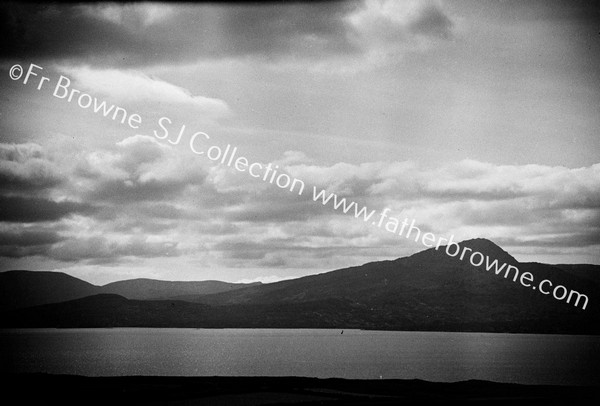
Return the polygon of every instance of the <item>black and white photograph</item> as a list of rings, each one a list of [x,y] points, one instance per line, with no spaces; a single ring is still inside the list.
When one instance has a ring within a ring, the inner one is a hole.
[[[440,403],[475,404],[597,404],[600,400],[600,4],[590,0],[309,0],[305,1],[186,1],[182,2],[8,1],[0,3],[0,371],[5,399],[11,405],[377,405]]]

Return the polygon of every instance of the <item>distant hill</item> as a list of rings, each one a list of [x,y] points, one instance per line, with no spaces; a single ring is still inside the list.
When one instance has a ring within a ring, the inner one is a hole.
[[[245,284],[240,284],[217,281],[181,281],[177,282],[146,279],[137,279],[114,282],[103,286],[97,286],[61,272],[29,271],[16,270],[0,273],[0,310],[21,308],[66,301],[104,293],[119,295],[129,299],[157,300],[164,299],[171,299],[184,295],[196,295],[211,294],[229,291],[243,287],[259,285],[261,283]]]
[[[15,270],[0,273],[0,310],[32,306],[65,301],[80,298],[98,293],[98,287],[89,283],[63,273],[55,272],[31,271]]]
[[[157,301],[130,300],[116,295],[101,295],[68,302],[30,308],[4,314],[1,321],[3,326],[105,327],[116,326],[181,327],[348,328],[399,330],[474,331],[537,333],[575,333],[600,334],[599,311],[600,289],[588,279],[556,266],[536,263],[521,263],[488,239],[476,239],[462,242],[463,246],[518,267],[521,273],[531,272],[538,282],[545,278],[587,295],[590,301],[586,311],[556,300],[505,278],[445,254],[444,250],[429,249],[410,256],[391,261],[381,261],[281,282],[244,287],[215,293],[178,296],[179,300]]]
[[[231,291],[243,287],[260,285],[260,283],[244,284],[229,283],[220,281],[209,280],[207,281],[167,281],[148,279],[133,279],[131,280],[119,281],[107,284],[100,288],[100,293],[110,293],[119,295],[131,299],[147,300],[166,299],[175,299],[182,296],[191,295],[201,295],[218,293]]]

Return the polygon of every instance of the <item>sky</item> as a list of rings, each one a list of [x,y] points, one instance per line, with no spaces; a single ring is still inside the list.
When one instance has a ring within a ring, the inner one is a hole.
[[[422,230],[459,241],[479,237],[491,239],[521,261],[600,264],[600,7],[585,1],[397,1],[367,0],[302,3],[72,3],[63,4],[1,3],[0,10],[0,178],[0,271],[15,269],[61,271],[97,284],[132,278],[178,280],[273,281],[410,255],[427,247],[312,200],[313,187],[374,210],[414,221]],[[209,146],[225,149],[228,144],[251,163],[269,164],[306,185],[304,194],[295,193],[206,157]],[[125,109],[125,122],[93,107],[104,102]]]

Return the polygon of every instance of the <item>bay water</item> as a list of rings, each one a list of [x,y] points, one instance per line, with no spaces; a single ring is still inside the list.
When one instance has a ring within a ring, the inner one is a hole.
[[[146,375],[175,376],[300,376],[326,378],[332,377],[362,379],[419,379],[442,382],[452,382],[472,379],[529,384],[584,385],[600,385],[600,336],[476,333],[371,331],[312,329],[170,329],[148,328],[112,328],[108,329],[16,329],[0,330],[0,369],[8,373],[38,372],[95,376]]]

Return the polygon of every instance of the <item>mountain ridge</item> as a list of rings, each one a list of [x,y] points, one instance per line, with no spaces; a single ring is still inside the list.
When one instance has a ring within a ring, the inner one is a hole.
[[[115,293],[130,299],[141,299],[145,300],[162,299],[169,299],[193,293],[200,294],[217,293],[257,284],[243,284],[209,280],[205,281],[169,281],[145,278],[130,279],[112,282],[104,285],[96,285],[62,272],[17,270],[11,270],[0,273],[0,309],[14,309],[67,301],[93,295],[105,293]]]
[[[543,294],[505,277],[472,265],[465,256],[464,260],[446,255],[444,246],[393,260],[377,261],[300,278],[206,294],[180,296],[166,300],[138,300],[101,295],[6,312],[1,316],[0,325],[4,327],[79,327],[83,326],[100,327],[132,326],[157,327],[198,327],[307,328],[352,328],[388,330],[469,331],[592,334],[600,334],[598,305],[593,300],[600,296],[600,288],[589,280],[552,265],[536,263],[521,263],[490,240],[476,239],[459,243],[459,247],[485,251],[483,255],[494,255],[518,268],[521,273],[530,272],[538,282],[545,278],[590,296],[590,305],[585,310]]]

